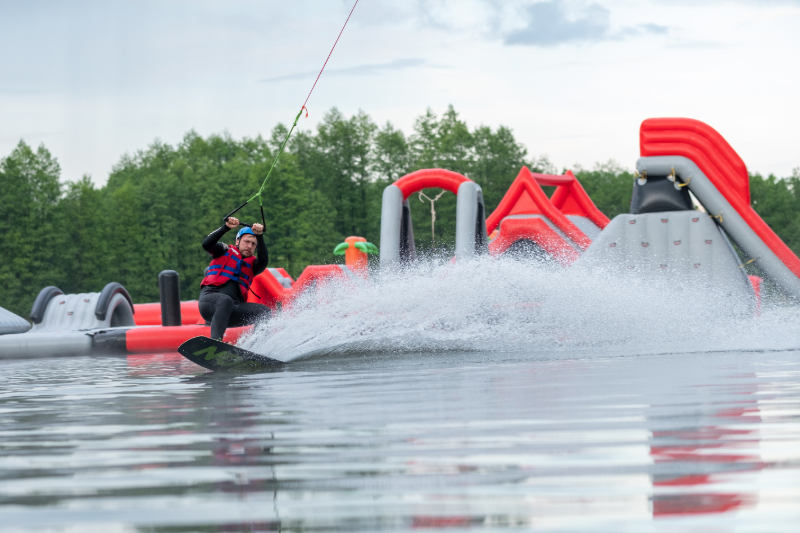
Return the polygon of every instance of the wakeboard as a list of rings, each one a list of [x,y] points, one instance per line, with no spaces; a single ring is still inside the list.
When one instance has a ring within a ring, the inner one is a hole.
[[[202,336],[198,336],[186,341],[178,347],[178,352],[186,358],[196,364],[213,371],[245,371],[262,370],[279,367],[285,363],[229,344]]]

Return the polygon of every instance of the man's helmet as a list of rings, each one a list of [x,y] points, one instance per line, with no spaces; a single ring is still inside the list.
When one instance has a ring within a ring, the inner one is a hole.
[[[238,232],[236,237],[237,241],[245,234],[251,234],[255,236],[255,234],[250,227],[244,227]]]

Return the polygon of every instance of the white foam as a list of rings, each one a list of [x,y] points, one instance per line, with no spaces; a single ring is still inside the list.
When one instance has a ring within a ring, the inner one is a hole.
[[[239,342],[242,347],[284,361],[331,355],[474,351],[522,352],[532,357],[589,357],[674,352],[702,352],[724,350],[776,350],[800,348],[800,310],[792,307],[768,307],[756,318],[751,299],[733,296],[723,287],[692,286],[676,276],[652,276],[558,267],[488,257],[458,264],[435,260],[419,261],[403,271],[374,273],[371,280],[356,288],[349,282],[330,283],[307,295],[276,317],[257,325],[252,334]]]

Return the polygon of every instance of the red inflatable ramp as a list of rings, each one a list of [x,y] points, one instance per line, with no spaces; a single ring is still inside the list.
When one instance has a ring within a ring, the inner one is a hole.
[[[489,250],[492,255],[499,255],[504,253],[515,243],[522,240],[527,240],[535,243],[539,246],[550,256],[564,266],[569,265],[581,255],[557,233],[542,218],[506,218],[501,223],[501,230],[498,234],[489,244]]]
[[[609,223],[609,219],[596,207],[571,171],[562,176],[533,173],[527,167],[523,167],[496,209],[487,220],[487,230],[491,233],[490,252],[494,254],[504,253],[516,240],[528,240],[534,242],[561,264],[570,264],[574,259],[593,242],[577,224],[583,224],[585,229],[598,233]],[[556,186],[552,199],[548,199],[541,186]]]

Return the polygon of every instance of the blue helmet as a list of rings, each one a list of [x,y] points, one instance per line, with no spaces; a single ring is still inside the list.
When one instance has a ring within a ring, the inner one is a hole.
[[[251,234],[255,236],[255,234],[250,227],[243,227],[237,234],[236,238],[237,242],[244,234]]]

